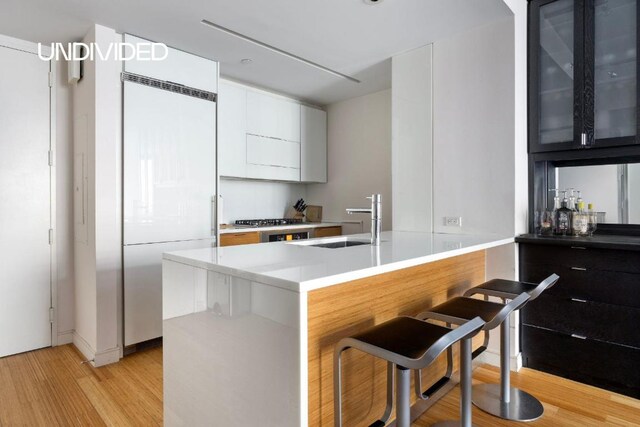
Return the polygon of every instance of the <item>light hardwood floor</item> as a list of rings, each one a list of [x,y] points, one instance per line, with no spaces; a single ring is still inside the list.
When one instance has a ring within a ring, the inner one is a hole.
[[[71,345],[36,351],[0,359],[0,426],[49,426],[66,425],[89,426],[115,425],[150,426],[162,424],[162,349],[155,348],[130,355],[118,363],[97,369],[81,363],[82,357]],[[640,425],[640,401],[531,370],[524,369],[511,377],[513,384],[533,393],[542,400],[546,410],[543,418],[526,426],[595,426],[612,425],[627,426]],[[413,426],[427,426],[436,421],[458,417],[458,389],[456,388],[436,404],[416,422]],[[474,423],[480,427],[518,425],[524,424],[504,422],[474,409]],[[474,371],[474,382],[498,382],[498,369],[482,365]]]

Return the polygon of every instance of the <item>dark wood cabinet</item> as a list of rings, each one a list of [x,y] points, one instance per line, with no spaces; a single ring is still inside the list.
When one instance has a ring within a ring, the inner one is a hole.
[[[640,116],[637,85],[640,68],[636,51],[640,35],[638,22],[639,12],[636,0],[624,0],[600,2],[595,0],[530,0],[529,7],[529,149],[531,153],[565,150],[633,145],[639,142]]]
[[[530,243],[519,241],[520,280],[538,282],[553,272],[560,276],[558,283],[539,298],[527,305],[522,311],[521,324],[523,361],[525,366],[636,397],[640,397],[640,328],[640,251],[613,249],[585,245]]]

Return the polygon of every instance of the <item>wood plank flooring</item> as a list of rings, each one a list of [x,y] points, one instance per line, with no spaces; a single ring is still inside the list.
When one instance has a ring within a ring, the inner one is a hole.
[[[153,426],[162,424],[162,348],[155,348],[133,354],[118,363],[100,368],[93,368],[86,364],[81,366],[82,356],[70,345],[40,350],[0,359],[0,426]],[[524,368],[521,372],[512,374],[512,383],[532,393],[542,400],[545,407],[544,418],[526,425],[533,427],[542,426],[640,426],[640,401],[620,395]],[[458,418],[458,388],[455,388],[415,422],[414,426],[425,427],[439,420]],[[523,425],[499,420],[474,408],[474,424],[480,427]],[[498,382],[498,368],[482,366],[474,370],[474,382]]]

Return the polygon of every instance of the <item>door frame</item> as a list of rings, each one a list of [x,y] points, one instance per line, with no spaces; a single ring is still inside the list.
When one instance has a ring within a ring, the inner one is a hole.
[[[49,105],[49,148],[50,152],[49,173],[50,212],[49,217],[49,225],[51,230],[50,251],[50,307],[53,311],[53,315],[51,319],[51,346],[54,347],[58,345],[58,311],[57,296],[58,292],[57,273],[57,250],[56,205],[57,182],[56,179],[56,121],[57,117],[56,112],[56,105],[57,99],[56,95],[57,83],[56,63],[49,59]],[[0,47],[12,49],[35,55],[38,55],[38,45],[35,43],[3,35],[0,34]],[[42,46],[42,53],[48,56],[51,50],[49,46]],[[43,161],[47,161],[46,153],[43,153]]]

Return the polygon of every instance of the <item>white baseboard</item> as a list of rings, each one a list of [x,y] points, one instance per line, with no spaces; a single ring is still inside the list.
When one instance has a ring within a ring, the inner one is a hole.
[[[73,340],[74,330],[67,330],[69,331],[58,332],[57,341],[57,345],[59,346],[73,343]]]
[[[486,350],[476,359],[481,363],[489,364],[490,365],[500,367],[500,354]],[[523,367],[522,357],[522,353],[518,353],[517,355],[510,357],[510,370],[517,372]]]
[[[118,362],[121,357],[121,350],[118,346],[114,348],[95,353],[94,361],[92,362],[93,366],[98,367]]]
[[[98,367],[118,362],[122,356],[122,350],[118,347],[98,352],[96,352],[75,330],[73,333],[73,343],[76,347],[91,364],[93,367]]]
[[[92,362],[95,357],[95,351],[74,329],[73,333],[73,337],[72,341],[74,346],[80,351],[85,358],[86,361]]]

